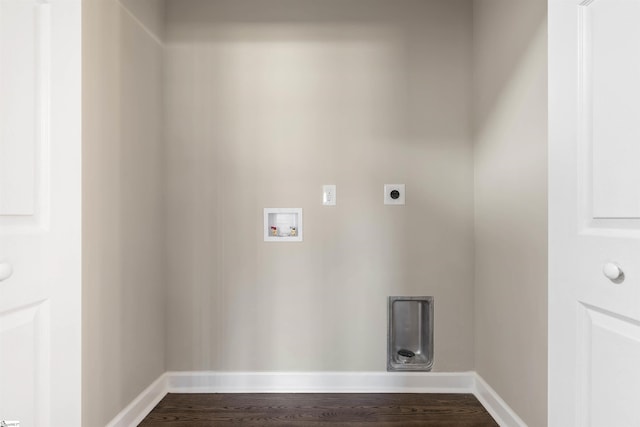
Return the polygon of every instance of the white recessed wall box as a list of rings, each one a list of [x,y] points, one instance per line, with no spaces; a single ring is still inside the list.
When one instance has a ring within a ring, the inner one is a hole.
[[[264,208],[264,242],[303,242],[302,208]]]
[[[405,205],[405,184],[384,184],[384,205]]]

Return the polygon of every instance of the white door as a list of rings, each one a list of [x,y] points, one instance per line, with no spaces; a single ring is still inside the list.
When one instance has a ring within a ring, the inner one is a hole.
[[[19,421],[21,426],[80,426],[80,273],[80,208],[80,124],[80,0],[0,0],[0,421]]]
[[[549,425],[553,427],[588,426],[617,427],[640,427],[640,0],[549,0],[549,18],[550,210],[549,365]]]

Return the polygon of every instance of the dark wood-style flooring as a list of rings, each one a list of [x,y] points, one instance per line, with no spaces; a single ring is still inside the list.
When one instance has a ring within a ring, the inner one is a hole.
[[[254,427],[289,426],[355,426],[378,427],[423,426],[495,427],[497,424],[473,395],[469,394],[168,394],[143,421],[140,426],[178,427],[221,426],[233,425]]]

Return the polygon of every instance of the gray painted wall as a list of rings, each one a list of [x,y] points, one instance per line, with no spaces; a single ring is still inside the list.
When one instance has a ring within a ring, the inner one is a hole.
[[[384,371],[386,367],[386,307],[388,295],[433,295],[435,299],[435,371],[457,371],[473,369],[473,247],[471,109],[471,5],[470,1],[376,0],[177,0],[167,2],[167,43],[165,60],[168,245],[167,361],[169,370],[275,371]],[[263,243],[262,215],[264,207],[300,207],[304,209],[304,242],[299,244]],[[403,208],[382,205],[384,183],[406,183],[408,204]],[[338,206],[329,208],[321,206],[321,184],[338,184]]]
[[[148,16],[140,14],[137,19],[115,0],[84,0],[83,6],[83,286],[82,425],[86,427],[102,427],[165,371],[165,283],[163,273],[164,228],[163,223],[163,154],[161,130],[162,110],[162,48],[141,24]]]
[[[531,427],[546,426],[547,400],[547,76],[546,1],[474,0],[474,120],[475,212],[475,362],[477,371],[524,420]]]

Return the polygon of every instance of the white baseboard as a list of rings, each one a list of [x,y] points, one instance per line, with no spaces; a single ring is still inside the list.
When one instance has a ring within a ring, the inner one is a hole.
[[[295,373],[265,372],[167,372],[167,376],[169,392],[184,393],[316,393],[425,393],[473,393],[474,372],[456,373],[418,373],[390,372],[301,372]]]
[[[241,372],[204,372],[167,372],[161,376],[108,424],[107,427],[126,427],[137,426],[161,399],[168,393],[469,393],[474,394],[487,410],[502,427],[527,427],[522,421],[481,377],[474,372],[447,373],[397,372]]]
[[[501,427],[527,427],[524,422],[484,380],[481,376],[474,372],[475,380],[475,385],[473,393],[480,402]]]
[[[112,420],[108,423],[106,427],[136,427],[145,418],[168,392],[167,385],[166,372],[157,379],[139,395],[124,409]]]

